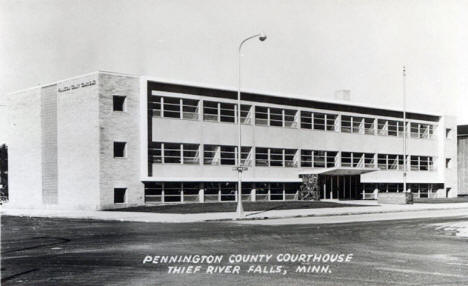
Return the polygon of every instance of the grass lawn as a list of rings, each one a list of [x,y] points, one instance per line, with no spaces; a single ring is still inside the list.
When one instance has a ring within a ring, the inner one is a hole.
[[[464,196],[465,197],[449,198],[416,198],[414,199],[414,203],[435,203],[433,204],[442,203],[464,203],[468,202],[468,197]]]
[[[178,214],[193,213],[220,212],[233,212],[236,210],[237,202],[224,202],[222,203],[198,203],[174,204],[151,206],[132,207],[121,209],[115,209],[112,211],[152,212],[157,213],[180,213]],[[298,209],[321,208],[348,207],[353,207],[359,205],[330,202],[314,201],[290,201],[286,202],[282,201],[275,202],[270,201],[268,202],[244,202],[243,205],[245,211],[262,211],[275,210]]]

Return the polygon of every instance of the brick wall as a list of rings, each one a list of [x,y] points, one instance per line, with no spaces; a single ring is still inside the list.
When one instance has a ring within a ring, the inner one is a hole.
[[[111,74],[107,73],[99,73],[99,80],[100,156],[100,208],[112,208],[133,205],[139,205],[144,203],[144,186],[140,179],[140,120],[139,79],[135,77]],[[113,158],[113,142],[118,141],[127,142],[126,153],[126,158]],[[127,188],[126,195],[126,205],[114,204],[114,188]],[[126,96],[126,107],[125,111],[113,111],[113,95]]]

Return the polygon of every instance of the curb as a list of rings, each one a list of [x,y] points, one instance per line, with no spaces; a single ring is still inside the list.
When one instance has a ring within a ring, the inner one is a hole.
[[[246,217],[244,218],[240,218],[229,219],[227,218],[221,219],[203,220],[206,222],[213,222],[236,221],[250,221],[257,220],[278,219],[293,218],[316,217],[325,217],[346,216],[359,215],[374,214],[397,213],[405,212],[428,211],[438,211],[443,210],[462,209],[466,209],[468,211],[468,207],[462,207],[460,208],[427,208],[414,210],[408,209],[410,210],[402,210],[374,211],[358,212],[354,213],[350,212],[333,214],[312,214],[300,215],[280,216],[276,216],[254,217],[250,218]]]

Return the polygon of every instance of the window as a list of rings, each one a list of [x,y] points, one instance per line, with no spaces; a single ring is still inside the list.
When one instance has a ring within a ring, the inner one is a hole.
[[[173,143],[165,143],[164,146],[164,162],[167,163],[181,163],[181,144]]]
[[[315,151],[313,152],[314,158],[314,167],[318,168],[322,168],[326,166],[326,152],[324,151]]]
[[[312,129],[312,113],[310,112],[305,111],[301,111],[301,128],[308,129]]]
[[[284,112],[284,126],[286,127],[290,127],[294,128],[297,126],[296,123],[296,117],[297,111],[295,110],[289,110],[285,109]]]
[[[241,149],[241,165],[246,166],[250,166],[251,162],[250,156],[251,148],[252,147],[242,146]]]
[[[410,169],[413,171],[419,171],[419,157],[417,156],[410,156]]]
[[[114,158],[125,157],[126,157],[126,142],[114,142],[114,149],[113,147]]]
[[[220,103],[220,121],[223,122],[229,122],[234,123],[235,121],[235,105],[230,103]]]
[[[365,134],[372,135],[376,134],[375,133],[374,129],[375,129],[374,119],[372,118],[365,118],[364,121]]]
[[[217,102],[203,101],[203,119],[206,121],[218,121],[218,104]]]
[[[256,106],[255,109],[255,124],[260,125],[268,125],[268,108],[266,107]]]
[[[151,112],[152,116],[156,117],[160,117],[161,115],[161,103],[162,97],[158,96],[150,96],[148,100],[148,108]]]
[[[270,150],[270,166],[283,166],[283,150],[281,149],[277,149],[273,148],[271,149]]]
[[[219,153],[220,147],[215,145],[204,145],[204,164],[207,165],[219,165],[220,161]]]
[[[379,169],[386,170],[387,168],[387,156],[384,154],[378,154],[378,160],[377,158],[378,167]]]
[[[411,123],[410,126],[410,136],[413,138],[419,138],[419,124],[417,123]]]
[[[353,153],[353,165],[351,166],[356,167],[362,167],[363,165],[363,158],[364,154],[362,153]]]
[[[337,154],[337,152],[327,151],[326,154],[327,160],[326,164],[328,168],[333,167],[335,167],[335,163]]]
[[[221,161],[221,165],[235,165],[236,161],[236,151],[235,153],[236,148],[233,146],[221,146],[220,152]]]
[[[365,153],[364,160],[364,167],[369,168],[373,168],[375,167],[374,160],[374,154],[370,153]]]
[[[163,158],[162,153],[162,143],[158,142],[150,142],[148,148],[148,158],[151,163],[159,163],[157,164],[163,163],[162,158]]]
[[[198,100],[187,99],[183,99],[182,101],[183,107],[183,119],[187,119],[198,120],[199,116],[198,115]]]
[[[199,164],[199,145],[193,144],[183,144],[183,164]]]
[[[380,135],[387,135],[388,133],[388,123],[387,121],[382,119],[378,119],[377,121],[378,133]]]
[[[113,98],[113,111],[125,111],[126,96],[122,96],[114,95]]]
[[[285,167],[297,167],[297,164],[295,160],[295,156],[297,151],[296,149],[285,149]]]
[[[337,116],[338,115],[332,114],[327,114],[326,117],[326,130],[329,131],[335,131],[335,127]]]
[[[341,118],[341,132],[347,133],[351,133],[351,116],[347,116],[343,115]]]
[[[252,106],[248,105],[241,105],[241,123],[244,124],[251,124],[251,115],[250,113]],[[236,115],[237,117],[237,114]]]
[[[361,129],[363,118],[359,117],[353,117],[353,131],[351,132],[356,133],[364,133],[360,131],[362,130]]]
[[[310,150],[301,150],[301,167],[312,167],[313,163],[312,156],[312,151]]]
[[[352,153],[350,152],[342,152],[341,155],[341,165],[344,167],[352,167]]]
[[[282,109],[276,108],[270,108],[270,126],[279,126],[279,127],[283,126],[282,111]]]
[[[325,118],[325,114],[321,113],[314,113],[314,122],[313,127],[314,125],[314,130],[325,130],[325,123],[326,125]]]
[[[164,117],[175,118],[181,118],[180,114],[181,108],[180,110],[181,99],[177,98],[168,97],[164,97],[163,99],[164,103]]]
[[[255,152],[256,166],[269,166],[268,153],[268,148],[261,148],[257,147]]]
[[[125,203],[126,201],[126,188],[114,188],[114,202],[115,204],[120,203]]]
[[[398,136],[398,125],[397,121],[388,121],[388,136]]]

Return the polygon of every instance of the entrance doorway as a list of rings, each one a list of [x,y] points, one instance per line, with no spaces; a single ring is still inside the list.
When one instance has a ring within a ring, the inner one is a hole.
[[[350,200],[354,200],[362,198],[360,194],[362,187],[360,180],[360,175],[319,175],[319,179],[321,191],[321,199],[329,199]]]

